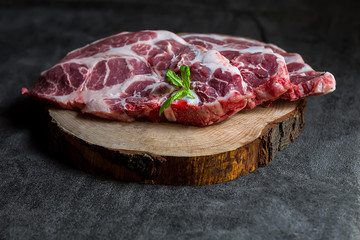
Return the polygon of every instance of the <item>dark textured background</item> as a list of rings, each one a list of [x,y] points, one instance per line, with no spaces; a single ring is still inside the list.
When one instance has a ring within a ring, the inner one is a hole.
[[[158,1],[116,1],[84,0],[30,1],[20,0],[0,2],[0,157],[0,239],[67,239],[71,238],[122,239],[307,239],[360,239],[360,78],[360,22],[356,5],[352,6],[350,1],[288,1],[280,2],[252,0],[241,1],[233,0],[211,1]],[[306,124],[301,135],[290,147],[279,153],[269,165],[230,182],[200,187],[180,187],[147,185],[119,182],[88,174],[78,170],[49,153],[45,148],[44,127],[40,120],[41,106],[20,95],[20,87],[30,87],[37,79],[40,72],[53,65],[69,51],[95,40],[124,30],[133,31],[142,29],[165,29],[176,32],[214,32],[245,36],[274,43],[291,52],[299,52],[309,64],[318,70],[325,70],[333,73],[337,80],[337,90],[330,95],[309,98],[306,113]]]

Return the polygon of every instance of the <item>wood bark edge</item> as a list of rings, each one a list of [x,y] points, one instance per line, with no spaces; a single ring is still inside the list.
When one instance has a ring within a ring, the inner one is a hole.
[[[161,156],[146,152],[141,152],[111,149],[91,144],[80,139],[73,135],[66,132],[48,115],[49,131],[49,146],[50,150],[57,154],[60,154],[62,158],[73,164],[77,167],[87,172],[113,178],[124,181],[131,181],[145,183],[169,185],[205,185],[218,183],[228,181],[251,172],[257,168],[266,166],[274,157],[277,152],[287,147],[298,137],[305,122],[305,110],[306,102],[304,99],[299,101],[295,109],[288,114],[267,125],[263,130],[261,136],[253,141],[235,150],[221,153],[209,156],[185,157]]]

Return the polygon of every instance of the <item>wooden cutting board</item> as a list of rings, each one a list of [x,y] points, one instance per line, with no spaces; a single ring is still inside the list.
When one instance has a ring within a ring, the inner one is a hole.
[[[215,125],[203,127],[187,126],[174,123],[164,123],[134,122],[128,123],[106,120],[72,111],[57,109],[49,109],[51,139],[50,144],[52,150],[71,160],[78,167],[89,172],[110,176],[120,180],[155,184],[178,185],[205,185],[228,181],[248,173],[259,167],[264,166],[272,160],[278,150],[284,149],[299,135],[305,121],[305,99],[294,102],[280,100],[275,102],[268,108],[260,107],[250,110],[239,112],[228,119]]]

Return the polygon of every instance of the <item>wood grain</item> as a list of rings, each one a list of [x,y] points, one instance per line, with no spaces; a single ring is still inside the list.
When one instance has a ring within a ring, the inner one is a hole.
[[[279,100],[275,102],[268,108],[258,107],[252,110],[243,111],[220,123],[205,127],[186,126],[174,123],[161,123],[139,122],[126,123],[101,119],[73,111],[57,109],[49,109],[51,137],[50,146],[52,150],[70,158],[73,163],[86,171],[110,175],[119,180],[172,185],[205,185],[228,181],[248,173],[259,167],[264,166],[273,159],[277,151],[286,148],[299,134],[304,124],[305,100],[293,102]]]

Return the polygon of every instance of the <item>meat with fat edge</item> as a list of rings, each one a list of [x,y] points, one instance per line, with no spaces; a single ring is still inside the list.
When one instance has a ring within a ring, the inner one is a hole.
[[[156,122],[169,121],[192,125],[203,126],[212,124],[223,120],[242,109],[250,109],[260,104],[267,105],[279,98],[294,100],[306,96],[324,94],[335,90],[335,80],[331,74],[316,72],[307,65],[298,54],[290,54],[273,45],[243,38],[224,36],[213,34],[189,34],[180,36],[167,31],[142,31],[138,32],[123,32],[97,41],[67,54],[61,61],[42,73],[39,79],[31,89],[23,88],[21,93],[66,109],[77,109],[100,117],[125,121],[144,120]],[[187,97],[175,101],[159,116],[161,104],[177,90],[175,86],[164,80],[168,68],[178,73],[183,65],[190,67],[190,88],[195,99]]]

